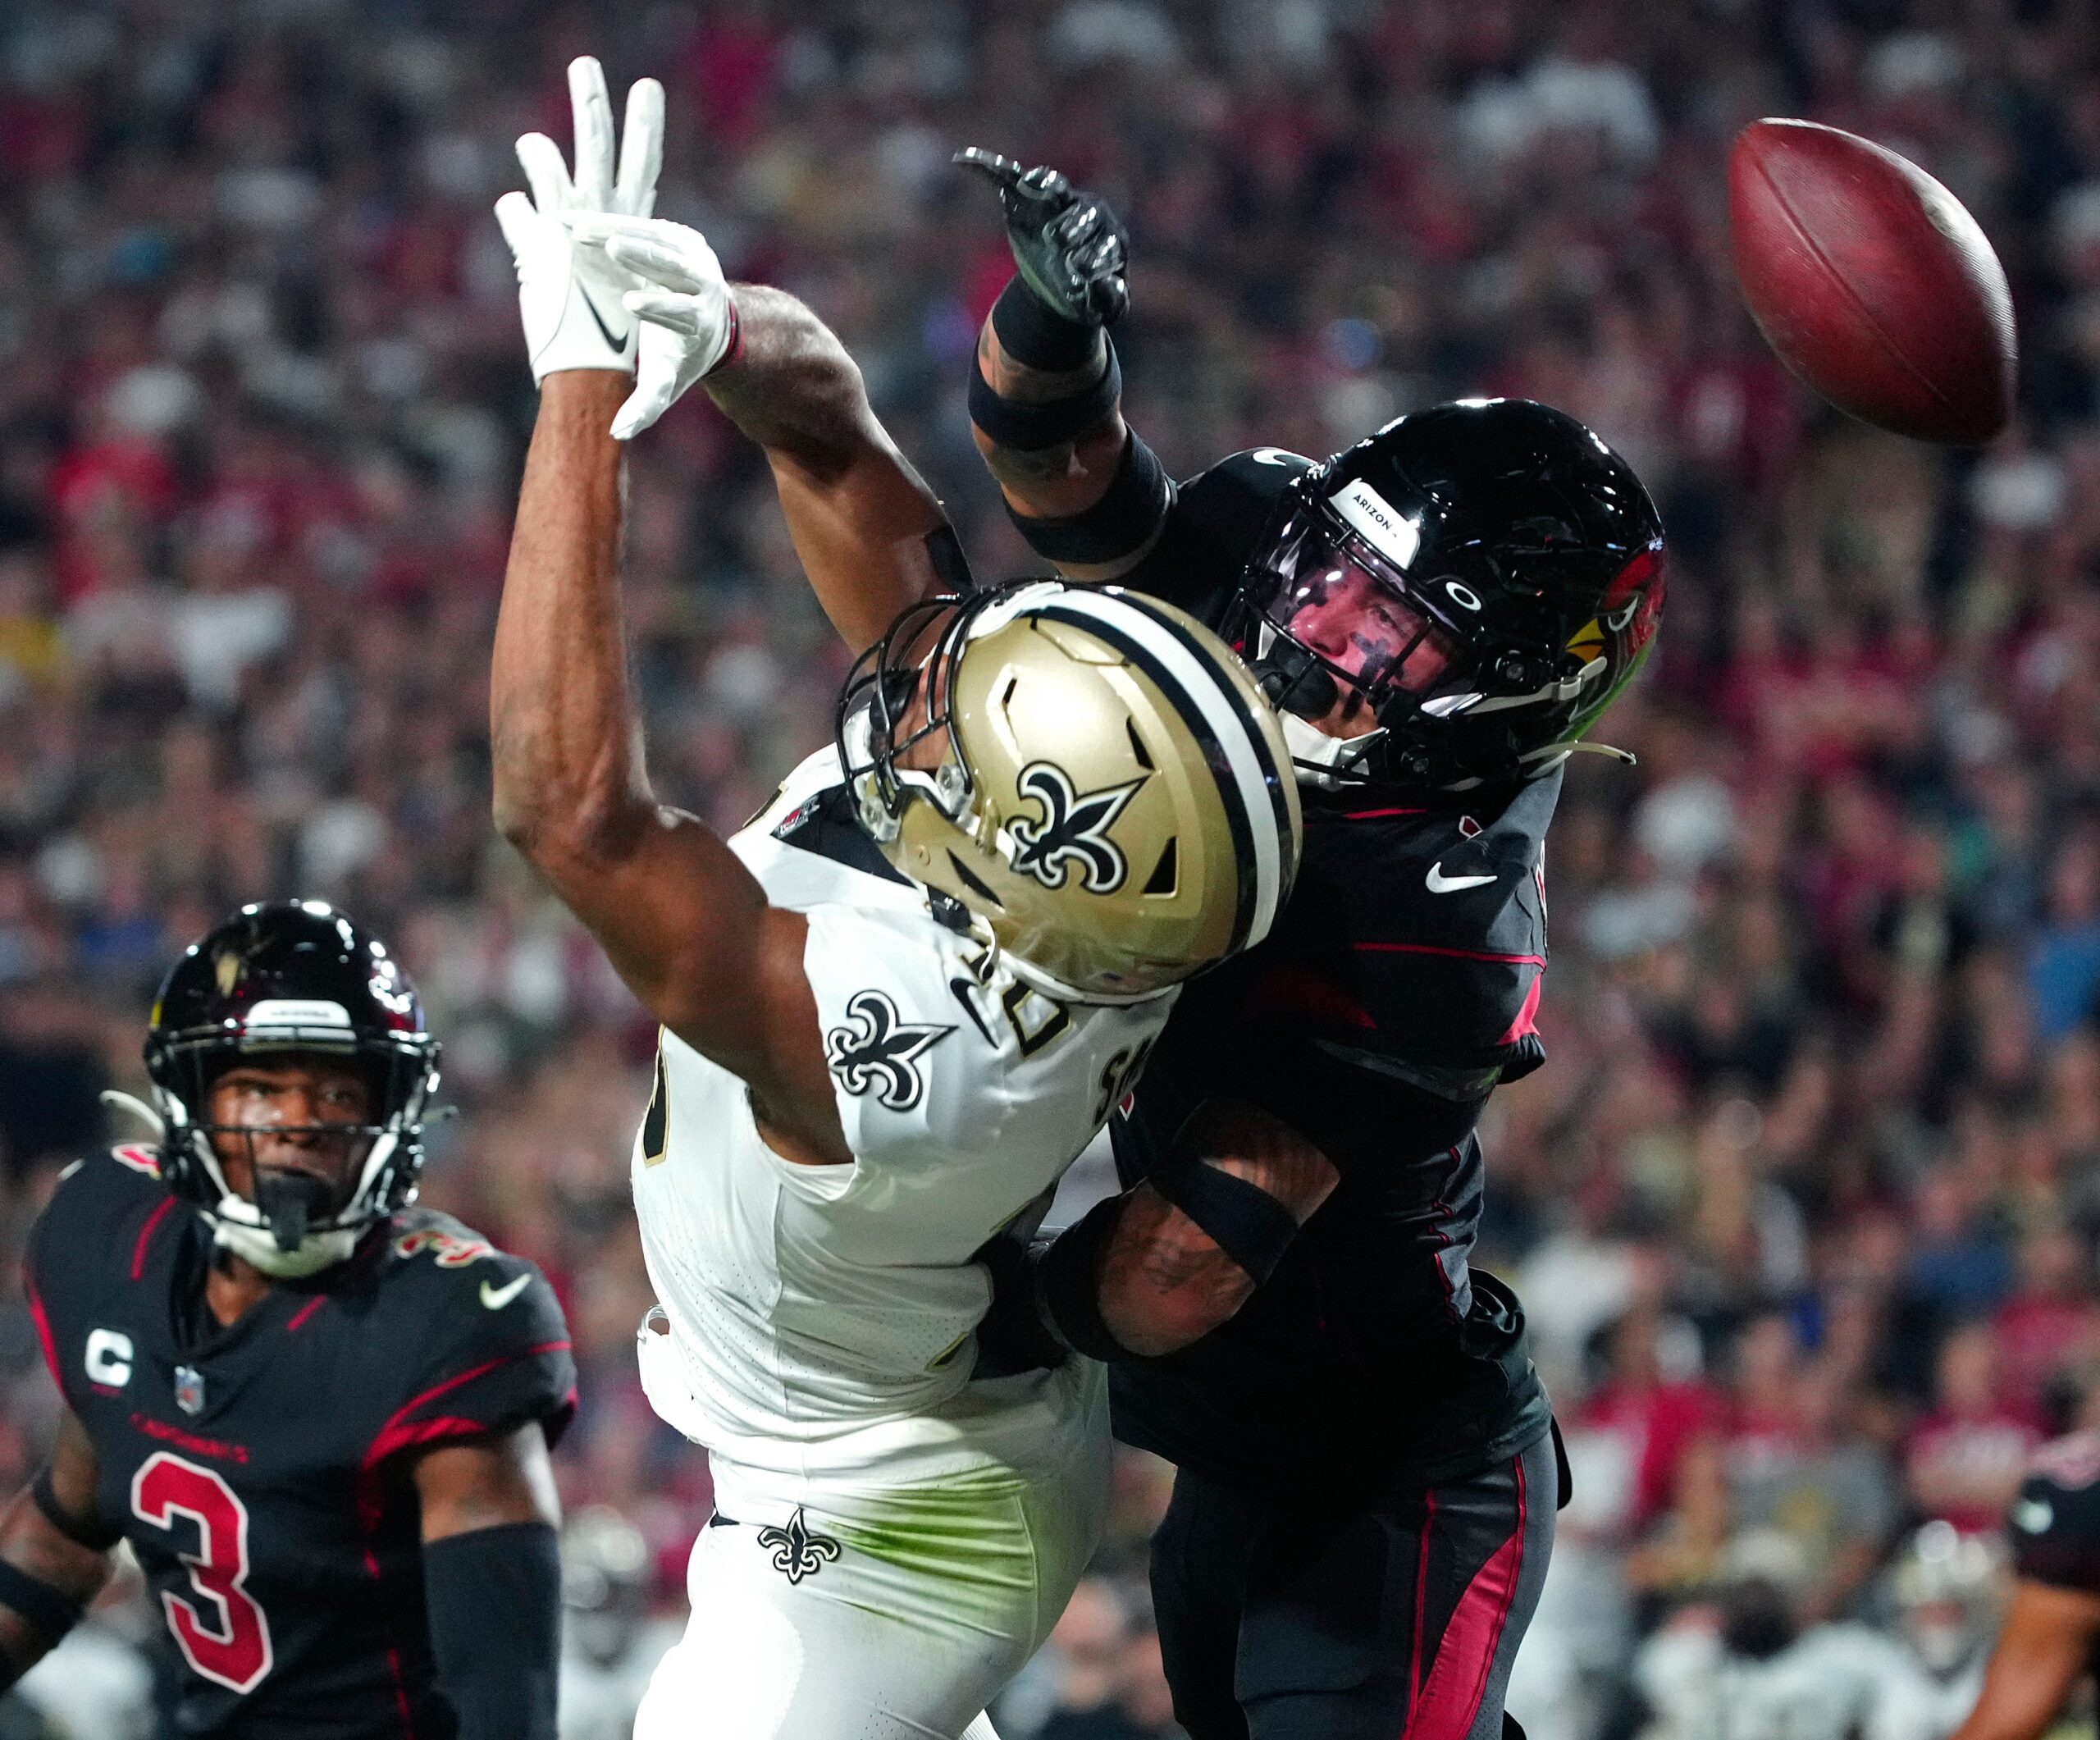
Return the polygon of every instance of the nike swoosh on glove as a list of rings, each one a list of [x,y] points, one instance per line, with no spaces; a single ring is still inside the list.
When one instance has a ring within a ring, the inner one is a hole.
[[[577,248],[564,219],[578,212],[609,212],[646,217],[653,208],[662,154],[664,102],[663,88],[655,79],[640,79],[630,89],[616,173],[611,104],[602,70],[596,58],[582,57],[570,63],[568,75],[576,139],[576,168],[573,179],[559,147],[543,134],[530,133],[517,140],[517,153],[532,194],[511,191],[494,208],[516,265],[523,327],[536,384],[554,372],[585,368],[636,372],[636,322],[620,299],[637,282],[613,267],[602,253]]]
[[[701,233],[682,224],[654,218],[587,214],[572,217],[569,226],[581,253],[601,253],[611,269],[641,282],[624,293],[622,307],[639,320],[641,328],[636,388],[615,415],[610,432],[616,439],[628,441],[654,424],[693,384],[728,359],[740,340],[737,310],[718,258]]]

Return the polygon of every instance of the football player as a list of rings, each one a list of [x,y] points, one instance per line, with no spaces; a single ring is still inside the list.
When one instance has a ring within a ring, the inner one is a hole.
[[[632,386],[640,286],[607,252],[578,244],[579,213],[646,216],[661,93],[637,86],[617,173],[602,75],[587,61],[572,69],[578,149],[573,179],[545,140],[520,144],[533,193],[502,201],[540,399],[499,620],[491,688],[496,815],[663,1025],[654,1098],[637,1139],[632,1174],[645,1250],[660,1303],[640,1335],[644,1383],[659,1411],[708,1448],[719,1509],[689,1564],[690,1627],[653,1677],[636,1733],[753,1740],[959,1735],[1048,1631],[1093,1548],[1102,1515],[1108,1439],[1098,1367],[976,1375],[975,1334],[992,1291],[979,1252],[1039,1214],[1052,1185],[1134,1084],[1184,980],[1263,938],[1285,902],[1299,850],[1298,802],[1277,722],[1243,665],[1213,634],[1168,605],[1057,582],[920,596],[953,555],[931,515],[871,555],[870,584],[916,597],[857,664],[839,699],[833,746],[806,760],[757,819],[728,841],[655,797],[643,765],[619,619],[620,446],[608,432]],[[809,513],[861,529],[853,498],[867,476],[899,477],[892,450],[850,432],[838,450],[780,446]],[[674,376],[796,370],[756,331],[742,346],[717,271],[674,357]]]
[[[2089,1428],[2055,1441],[2038,1451],[2007,1518],[2015,1582],[2010,1605],[1985,1669],[1980,1696],[1953,1740],[2035,1740],[2052,1729],[2079,1682],[2092,1671],[2100,1642],[2100,1432]]]
[[[1178,1464],[1176,1493],[1153,1547],[1153,1591],[1177,1716],[1194,1738],[1496,1735],[1509,1665],[1538,1596],[1563,1481],[1516,1299],[1468,1260],[1480,1216],[1483,1167],[1475,1126],[1489,1092],[1543,1061],[1534,1025],[1546,952],[1542,846],[1567,762],[1650,647],[1662,602],[1660,523],[1632,468],[1574,419],[1524,400],[1466,401],[1413,413],[1319,464],[1271,447],[1233,456],[1177,486],[1121,418],[1116,359],[1104,329],[1126,303],[1124,233],[1106,207],[1052,171],[965,153],[1000,193],[1018,269],[984,327],[970,400],[979,440],[1023,536],[1062,569],[1175,600],[1240,644],[1278,706],[1305,788],[1307,858],[1298,896],[1268,947],[1191,989],[1116,1139],[1126,1178],[1148,1178],[1184,1142],[1190,1112],[1229,1094],[1253,1103],[1313,1142],[1342,1174],[1331,1202],[1273,1262],[1262,1287],[1216,1335],[1163,1359],[1093,1307],[1085,1282],[1130,1268],[1155,1209],[1141,1192],[1103,1206],[1060,1240],[1040,1269],[1043,1301],[1072,1345],[1112,1359],[1117,1432]],[[1231,1249],[1191,1259],[1194,1285]]]
[[[980,441],[1025,536],[1073,578],[1116,579],[1182,603],[1234,633],[1276,696],[1307,792],[1306,870],[1271,944],[1191,987],[1116,1139],[1130,1190],[1059,1240],[1035,1270],[1036,1303],[1062,1345],[1114,1363],[1118,1433],[1178,1463],[1177,1496],[1155,1549],[1155,1590],[1178,1717],[1194,1736],[1498,1732],[1505,1677],[1543,1579],[1562,1475],[1515,1298],[1467,1262],[1481,1208],[1478,1111],[1492,1087],[1542,1061],[1534,1021],[1545,954],[1542,845],[1565,760],[1646,656],[1661,609],[1660,524],[1631,468],[1573,419],[1525,401],[1467,402],[1408,417],[1320,466],[1272,448],[1235,456],[1177,490],[1121,420],[1116,365],[1101,327],[1124,305],[1123,242],[1112,217],[1052,174],[985,158],[1006,195],[1019,275],[988,322],[970,400]],[[858,547],[810,572],[842,629],[885,569],[882,535],[906,513],[909,474],[876,438],[856,374],[812,317],[749,285],[728,290],[702,240],[673,224],[587,220],[578,231],[651,288],[628,299],[660,348],[619,414],[626,432],[659,413],[724,341],[724,302],[799,368],[760,417],[724,374],[715,400],[767,444],[799,547]],[[859,454],[856,516],[813,512],[786,428],[810,452],[828,413],[834,471]],[[1311,1221],[1285,1199],[1312,1167],[1219,1167],[1221,1157],[1304,1155],[1341,1171],[1347,1202]]]
[[[1061,1239],[1037,1271],[1041,1305],[1071,1347],[1116,1362],[1119,1431],[1181,1465],[1176,1501],[1155,1552],[1162,1639],[1181,1720],[1200,1739],[1249,1733],[1495,1732],[1504,1678],[1543,1575],[1559,1478],[1515,1299],[1465,1261],[1480,1208],[1479,1107],[1491,1087],[1542,1056],[1532,1025],[1545,952],[1541,846],[1565,757],[1640,662],[1660,607],[1659,527],[1631,469],[1572,419],[1525,403],[1461,404],[1410,418],[1320,467],[1273,449],[1239,456],[1177,491],[1121,420],[1114,360],[1100,327],[1122,304],[1122,243],[1112,218],[1052,176],[998,164],[1020,273],[985,332],[972,404],[981,442],[1034,547],[1079,578],[1125,578],[1231,628],[1286,709],[1285,731],[1308,788],[1306,877],[1271,947],[1192,988],[1117,1138],[1132,1190]],[[1340,1167],[1348,1203],[1310,1222],[1216,1194],[1192,1159],[1272,1138],[1280,1123]],[[1221,1317],[1267,1283],[1226,1329],[1179,1352],[1187,1329]],[[612,254],[669,281],[633,241]]]
[[[160,1135],[84,1159],[65,1172],[30,1237],[27,1284],[44,1354],[65,1401],[50,1459],[0,1516],[0,1655],[11,1682],[68,1633],[110,1573],[112,1549],[128,1541],[158,1601],[182,1664],[176,1722],[183,1734],[554,1740],[559,1592],[555,1496],[547,1450],[573,1413],[575,1378],[562,1312],[541,1275],[446,1216],[413,1207],[438,1056],[414,991],[382,943],[320,902],[248,906],[194,944],[168,975],[154,1005],[145,1050]]]

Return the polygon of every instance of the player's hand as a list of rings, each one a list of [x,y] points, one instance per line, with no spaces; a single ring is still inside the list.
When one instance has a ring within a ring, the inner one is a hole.
[[[737,333],[735,307],[717,256],[700,231],[667,220],[586,213],[570,219],[570,231],[580,254],[602,258],[609,270],[640,285],[623,293],[622,306],[641,325],[637,386],[616,414],[610,432],[616,439],[628,441],[651,426],[691,386],[719,364],[728,353]]]
[[[1071,1356],[1071,1350],[1054,1335],[1038,1304],[1034,1270],[1052,1240],[1041,1237],[1025,1245],[1011,1237],[995,1236],[974,1258],[988,1270],[993,1285],[991,1307],[977,1327],[976,1376],[1007,1376],[1032,1370],[1061,1367]]]
[[[1031,291],[1055,313],[1080,324],[1098,327],[1113,324],[1127,310],[1127,234],[1115,212],[1096,194],[1073,189],[1065,176],[1046,165],[1025,169],[1016,161],[973,146],[956,154],[952,162],[984,177],[998,190],[1016,268]]]
[[[568,68],[577,147],[573,177],[555,141],[536,132],[519,138],[516,150],[532,193],[509,192],[496,203],[495,213],[516,264],[524,331],[536,384],[552,372],[573,369],[635,370],[637,321],[622,305],[621,295],[635,285],[604,258],[575,247],[564,218],[578,211],[646,217],[653,208],[661,158],[664,105],[663,88],[655,79],[639,79],[630,89],[616,171],[611,105],[602,70],[596,58],[583,57]]]

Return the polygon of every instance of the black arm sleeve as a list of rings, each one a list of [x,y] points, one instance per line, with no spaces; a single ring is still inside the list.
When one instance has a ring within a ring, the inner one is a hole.
[[[431,1645],[441,1684],[459,1719],[459,1740],[555,1740],[560,1629],[560,1564],[555,1530],[544,1523],[522,1523],[468,1532],[426,1544],[422,1554]]]

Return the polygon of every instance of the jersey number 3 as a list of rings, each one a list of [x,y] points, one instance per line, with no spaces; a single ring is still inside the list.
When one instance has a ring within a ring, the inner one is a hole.
[[[162,1450],[142,1464],[131,1484],[134,1514],[156,1528],[174,1529],[177,1516],[189,1518],[199,1532],[197,1551],[181,1553],[193,1590],[208,1607],[173,1592],[163,1592],[162,1600],[170,1628],[189,1666],[201,1677],[241,1695],[253,1691],[270,1672],[274,1658],[267,1617],[243,1586],[249,1569],[247,1509],[221,1475]]]

